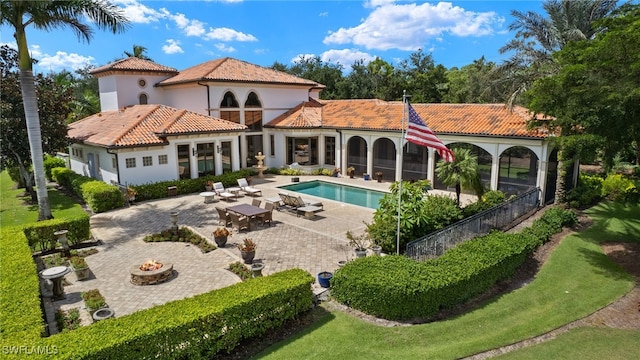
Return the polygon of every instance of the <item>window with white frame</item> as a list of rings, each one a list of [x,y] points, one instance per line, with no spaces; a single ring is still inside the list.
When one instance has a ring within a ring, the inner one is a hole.
[[[112,167],[113,169],[117,169],[118,168],[117,161],[116,157],[112,157]]]
[[[152,160],[152,156],[143,156],[142,161],[143,159],[143,166],[152,166],[153,164]]]
[[[126,168],[135,168],[136,166],[136,158],[126,158],[125,161]]]
[[[160,165],[167,164],[168,164],[168,156],[166,155],[158,155],[158,162]]]

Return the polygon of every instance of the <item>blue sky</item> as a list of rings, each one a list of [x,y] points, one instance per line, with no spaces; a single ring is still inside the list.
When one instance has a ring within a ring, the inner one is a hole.
[[[41,61],[33,68],[37,72],[72,70],[89,64],[100,66],[124,56],[124,51],[131,52],[134,44],[147,47],[146,55],[156,62],[181,70],[206,61],[228,56],[263,66],[271,66],[275,61],[290,65],[302,56],[319,56],[324,62],[341,63],[347,70],[354,61],[364,59],[365,63],[378,57],[395,65],[419,49],[432,54],[435,62],[448,68],[464,66],[484,55],[487,60],[499,63],[508,56],[499,54],[499,49],[515,36],[507,27],[513,20],[511,10],[542,12],[542,1],[483,1],[477,0],[437,2],[377,0],[361,1],[246,0],[188,1],[175,0],[170,1],[112,0],[132,22],[126,33],[116,35],[96,29],[92,40],[88,43],[81,41],[68,28],[44,33],[29,26],[27,36],[33,57]],[[0,43],[15,46],[12,28],[0,27]]]

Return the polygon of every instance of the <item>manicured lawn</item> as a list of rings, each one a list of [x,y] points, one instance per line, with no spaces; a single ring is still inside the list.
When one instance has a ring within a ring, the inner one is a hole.
[[[263,359],[291,359],[295,358],[314,359],[339,358],[360,359],[450,359],[463,357],[516,342],[545,333],[572,321],[583,317],[612,302],[630,290],[634,283],[633,278],[624,272],[604,255],[599,246],[599,241],[624,239],[638,241],[640,234],[640,207],[627,207],[606,203],[596,207],[589,212],[594,219],[594,224],[588,231],[566,237],[551,255],[534,281],[522,288],[494,299],[475,311],[449,320],[414,326],[387,328],[376,326],[339,311],[330,312],[320,321],[299,335],[273,346],[256,357]],[[618,357],[616,351],[607,346],[607,354],[619,358],[625,358],[626,349],[623,344]],[[567,352],[574,351],[569,342]],[[631,333],[631,338],[638,335]]]
[[[24,189],[14,189],[15,184],[10,178],[7,171],[0,172],[0,224],[3,226],[13,226],[36,222],[38,217],[38,208],[37,204],[27,204],[30,200],[30,196],[24,196]],[[68,197],[51,188],[48,191],[52,213],[55,218],[74,217],[84,212],[81,206],[75,200]]]

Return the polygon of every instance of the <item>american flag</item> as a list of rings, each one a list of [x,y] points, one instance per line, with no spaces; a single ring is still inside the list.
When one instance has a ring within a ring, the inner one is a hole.
[[[410,104],[408,104],[409,120],[406,136],[406,140],[415,144],[436,149],[440,157],[447,162],[454,162],[454,155],[452,151],[445,146],[425,123],[415,111]]]

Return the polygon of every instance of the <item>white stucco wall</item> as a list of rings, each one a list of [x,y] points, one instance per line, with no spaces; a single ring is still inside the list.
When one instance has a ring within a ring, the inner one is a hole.
[[[166,78],[168,76],[139,73],[141,74],[132,73],[130,74],[123,74],[103,76],[99,78],[100,99],[101,105],[101,111],[112,111],[121,109],[127,106],[139,104],[139,97],[141,93],[147,95],[147,104],[164,104],[166,99],[164,89],[153,86],[158,82]],[[144,86],[141,85],[141,80],[144,80]]]

